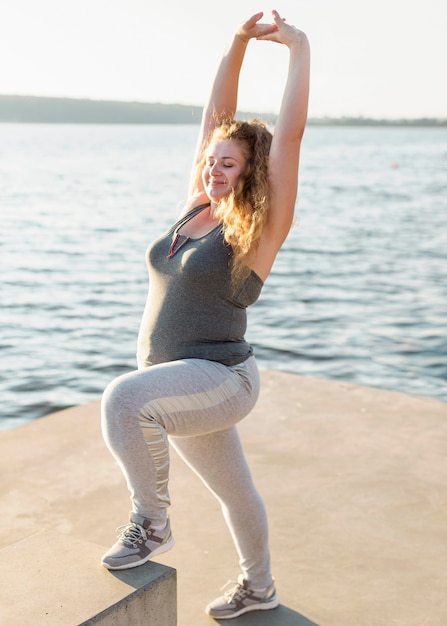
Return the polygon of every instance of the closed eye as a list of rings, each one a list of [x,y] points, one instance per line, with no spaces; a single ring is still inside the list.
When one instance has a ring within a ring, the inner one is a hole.
[[[237,162],[233,159],[230,160],[225,160],[221,161],[223,167],[230,168],[235,166]],[[212,167],[216,162],[216,160],[212,158],[208,158],[206,161],[206,166],[208,167]]]

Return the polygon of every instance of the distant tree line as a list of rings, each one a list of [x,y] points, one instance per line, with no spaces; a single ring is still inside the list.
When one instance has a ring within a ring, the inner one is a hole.
[[[4,95],[0,97],[0,122],[64,123],[143,124],[195,124],[200,122],[202,107],[171,104],[91,100],[83,99]]]
[[[357,117],[340,117],[338,118],[324,117],[322,118],[318,118],[310,119],[308,123],[312,125],[329,125],[352,126],[416,126],[439,127],[447,127],[447,118],[422,118],[408,119],[404,118],[400,119],[373,118]]]
[[[86,99],[44,97],[30,96],[0,95],[0,122],[19,123],[45,123],[120,124],[199,124],[202,113],[202,107],[190,105],[136,102],[90,100]],[[447,126],[447,118],[441,119],[430,118],[393,120],[389,119],[377,119],[358,117],[342,117],[338,118],[324,117],[309,120],[310,125],[388,126]],[[257,117],[274,124],[277,118],[274,114],[238,112],[238,117],[246,119]]]

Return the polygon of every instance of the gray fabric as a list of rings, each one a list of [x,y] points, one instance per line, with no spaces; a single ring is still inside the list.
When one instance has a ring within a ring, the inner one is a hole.
[[[263,285],[262,280],[252,271],[246,280],[234,293],[231,284],[231,248],[224,241],[220,225],[202,237],[193,239],[182,236],[177,237],[177,231],[190,219],[209,205],[202,205],[191,210],[164,235],[153,242],[147,252],[147,262],[149,274],[149,294],[140,329],[138,344],[138,363],[140,367],[187,358],[199,358],[216,361],[229,365],[241,363],[253,353],[251,346],[244,339],[247,324],[246,307],[257,300]]]
[[[125,475],[131,496],[133,512],[149,517],[155,524],[162,524],[166,519],[169,502],[168,488],[169,454],[168,440],[221,503],[222,509],[238,552],[243,575],[256,587],[262,588],[271,584],[267,520],[264,505],[253,483],[243,452],[235,424],[248,414],[255,404],[259,393],[259,377],[254,356],[242,363],[231,367],[216,362],[199,359],[189,359],[156,365],[120,376],[107,387],[104,393],[102,407],[102,422],[104,439]],[[200,528],[195,528],[193,534],[200,547]]]

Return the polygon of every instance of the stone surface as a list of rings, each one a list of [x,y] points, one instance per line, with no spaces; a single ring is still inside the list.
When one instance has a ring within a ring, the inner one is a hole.
[[[154,563],[123,572],[109,572],[98,565],[103,550],[102,546],[49,530],[44,530],[0,551],[0,568],[2,584],[0,588],[0,623],[5,626],[34,626],[44,624],[54,626],[86,626],[92,624],[103,626],[176,626],[176,573],[174,569]]]
[[[282,605],[273,611],[250,613],[231,622],[235,625],[307,626],[444,626],[447,622],[447,596],[445,589],[447,553],[447,404],[433,399],[278,372],[262,372],[262,393],[256,409],[238,426],[255,480],[265,500],[269,516],[273,568]],[[126,523],[130,504],[122,476],[102,441],[99,428],[99,402],[57,413],[0,435],[0,500],[4,514],[0,520],[0,546],[7,547],[42,530],[86,543],[79,577],[84,569],[97,568],[101,552],[114,542],[116,526]],[[173,503],[170,514],[177,546],[155,560],[177,570],[179,626],[203,626],[215,623],[203,613],[206,603],[218,595],[221,585],[238,574],[237,558],[217,504],[198,479],[173,452],[170,489]],[[97,574],[110,580],[110,573],[96,570]]]

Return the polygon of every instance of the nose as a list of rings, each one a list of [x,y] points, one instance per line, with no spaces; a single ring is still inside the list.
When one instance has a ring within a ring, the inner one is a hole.
[[[215,161],[210,168],[210,170],[209,171],[211,176],[218,176],[221,174],[221,170],[217,161]]]

